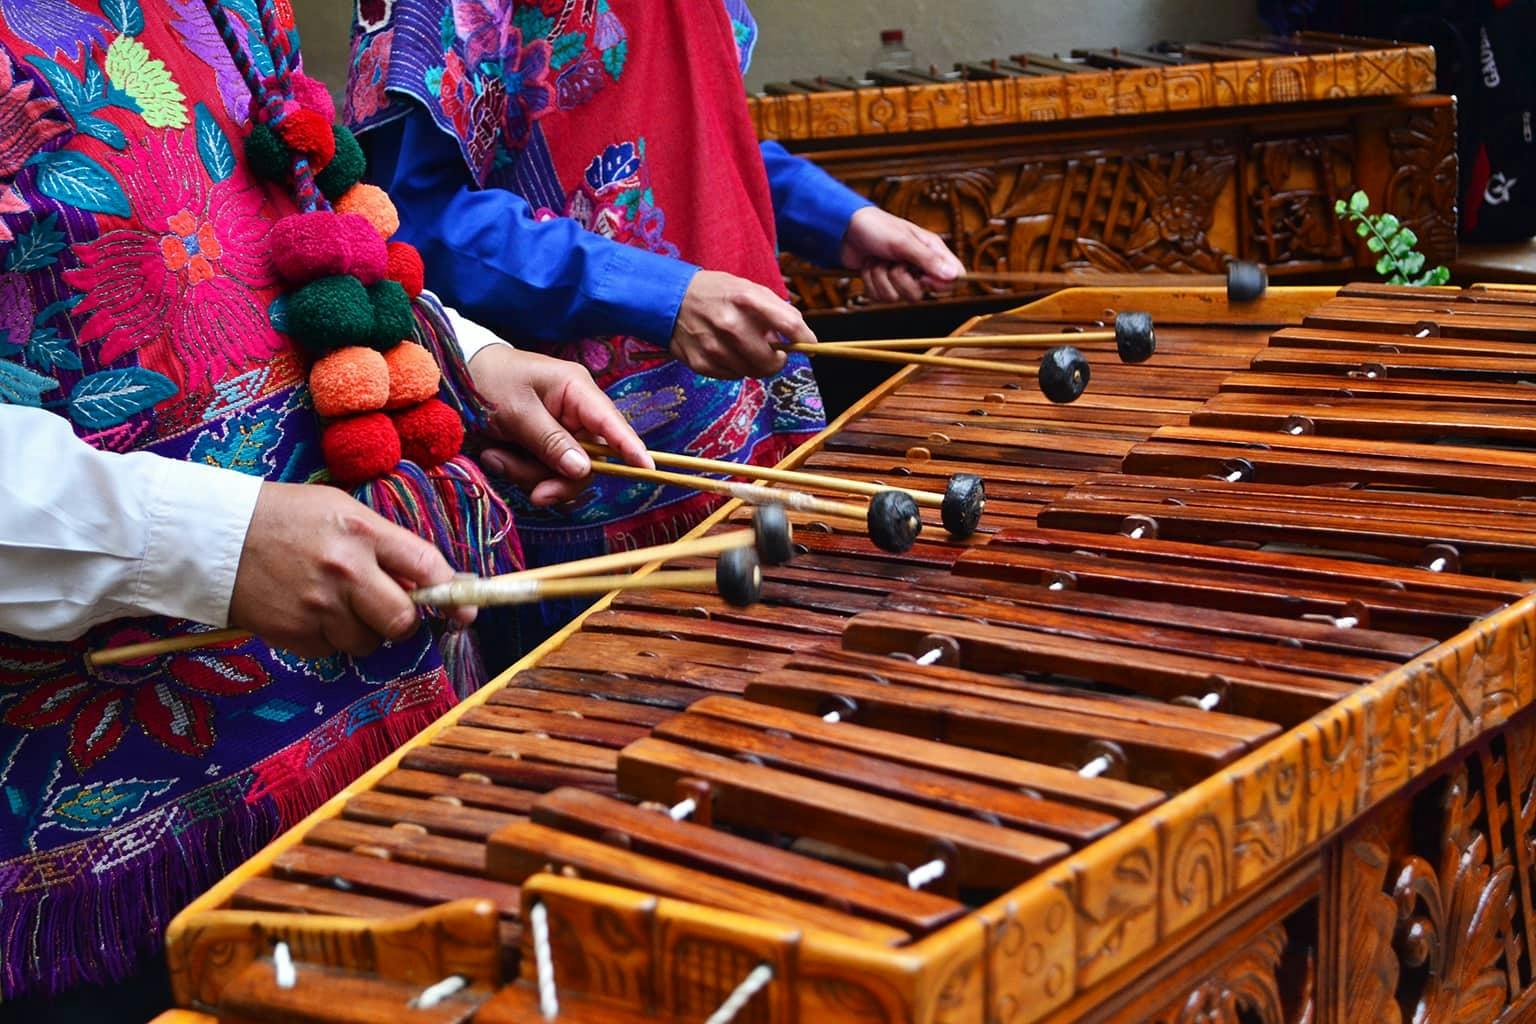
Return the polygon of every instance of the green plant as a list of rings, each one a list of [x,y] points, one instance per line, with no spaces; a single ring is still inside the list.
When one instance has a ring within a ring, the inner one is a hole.
[[[1389,213],[1374,214],[1370,212],[1370,200],[1364,191],[1357,191],[1347,200],[1336,200],[1335,211],[1338,216],[1355,223],[1357,234],[1365,240],[1368,250],[1379,255],[1375,269],[1389,284],[1418,286],[1443,285],[1449,281],[1451,272],[1443,265],[1425,271],[1425,256],[1414,249],[1418,241],[1416,233],[1401,224],[1397,217]]]

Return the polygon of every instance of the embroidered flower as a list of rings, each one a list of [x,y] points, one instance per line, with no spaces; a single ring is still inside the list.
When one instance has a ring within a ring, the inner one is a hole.
[[[548,113],[554,100],[554,91],[547,81],[550,69],[551,44],[541,38],[523,46],[521,33],[512,28],[503,47],[501,66],[501,81],[507,96],[504,144],[510,149],[519,149],[526,143],[534,122]]]
[[[358,0],[355,10],[358,24],[362,32],[370,32],[375,31],[387,24],[392,14],[393,0]]]
[[[606,146],[602,154],[592,160],[586,168],[584,177],[588,186],[596,193],[619,187],[638,184],[641,161],[634,143],[626,142]]]
[[[80,268],[66,272],[66,281],[85,296],[75,312],[84,317],[79,336],[81,343],[100,342],[98,361],[105,365],[137,350],[141,365],[167,375],[182,389],[206,390],[233,370],[260,361],[279,351],[283,344],[265,316],[266,300],[258,292],[276,284],[266,254],[268,223],[263,216],[263,196],[238,174],[211,186],[197,155],[191,129],[150,139],[116,156],[114,168],[134,211],[134,218],[118,228],[105,227],[97,239],[74,246]]]
[[[49,141],[69,129],[69,123],[62,119],[62,110],[54,99],[32,96],[33,82],[25,77],[18,81],[9,57],[0,52],[0,214],[26,212],[28,204],[13,189],[14,178],[30,158]],[[0,243],[12,240],[13,234],[4,220],[0,218]]]
[[[346,99],[346,121],[366,120],[377,114],[386,105],[385,86],[393,37],[393,28],[371,38],[354,57],[352,74],[349,81]]]
[[[213,648],[169,656],[142,667],[105,670],[101,679],[88,675],[78,661],[59,649],[0,649],[0,689],[20,690],[20,699],[9,704],[0,718],[0,724],[31,731],[67,725],[69,739],[66,750],[75,769],[82,774],[116,749],[131,725],[174,752],[195,757],[206,753],[215,742],[214,709],[209,697],[226,698],[252,693],[271,682],[267,671],[254,656]],[[113,637],[113,646],[150,638],[140,630],[125,630]]]
[[[210,280],[214,274],[212,262],[220,258],[222,251],[212,224],[200,221],[187,210],[181,210],[168,221],[172,233],[161,237],[161,249],[167,268],[173,272],[187,271],[188,280],[194,285]]]
[[[113,86],[130,96],[139,106],[141,115],[148,125],[158,128],[183,128],[188,122],[185,98],[163,63],[152,57],[142,43],[129,35],[120,35],[111,44],[106,54],[105,69]]]
[[[590,58],[586,58],[569,66],[561,72],[556,81],[556,102],[560,110],[570,110],[589,102],[604,86],[606,82],[601,62]]]

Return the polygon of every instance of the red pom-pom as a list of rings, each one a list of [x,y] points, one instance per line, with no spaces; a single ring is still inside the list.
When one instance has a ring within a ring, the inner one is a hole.
[[[279,136],[291,148],[306,154],[316,171],[323,169],[335,155],[335,139],[330,121],[314,111],[301,108],[284,118],[274,126]]]
[[[334,123],[336,119],[336,112],[333,98],[325,85],[319,81],[303,74],[290,74],[290,85],[294,97],[301,107],[319,114],[328,123]]]
[[[424,290],[424,266],[421,256],[414,246],[404,242],[392,241],[387,244],[387,265],[386,276],[400,284],[410,298],[415,299]]]
[[[430,469],[447,461],[459,453],[463,445],[465,434],[464,422],[455,411],[439,399],[433,398],[421,404],[394,415],[394,422],[400,437],[402,451],[405,457],[423,468]]]
[[[325,427],[321,439],[323,455],[332,479],[345,486],[354,486],[387,474],[400,462],[402,454],[401,439],[390,417],[383,413],[369,413],[333,422]]]
[[[273,226],[270,236],[273,266],[282,279],[291,284],[302,285],[323,277],[351,274],[368,286],[383,279],[388,265],[387,250],[369,220],[354,214],[338,214],[328,211],[313,211],[284,217]]]

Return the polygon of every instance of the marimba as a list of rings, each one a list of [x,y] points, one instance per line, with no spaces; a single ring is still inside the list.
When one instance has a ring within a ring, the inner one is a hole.
[[[462,1021],[675,1022],[822,1024],[1076,1021],[1463,1022],[1529,1019],[1536,933],[1536,605],[1526,580],[1536,565],[1536,292],[1272,288],[1260,302],[1228,308],[1223,290],[1067,291],[984,323],[984,332],[1050,332],[1099,326],[1131,307],[1157,319],[1159,352],[1141,365],[1118,362],[1110,339],[1081,345],[1096,360],[1087,394],[1061,407],[1011,376],[933,366],[904,370],[788,461],[820,472],[941,491],[949,473],[978,472],[988,485],[981,530],[964,543],[948,539],[926,506],[927,531],[903,554],[881,552],[853,525],[796,514],[798,558],[766,572],[762,604],[744,610],[700,594],[649,590],[613,597],[450,714],[199,900],[171,926],[167,947],[179,1005],[232,1021]],[[748,511],[729,505],[705,529],[725,529]]]
[[[1452,262],[1456,252],[1456,118],[1453,98],[1436,95],[1435,55],[1432,47],[1313,34],[1212,43],[1167,44],[1150,50],[1086,49],[1063,55],[1021,52],[962,64],[952,71],[871,73],[862,80],[821,75],[771,85],[748,101],[761,139],[780,141],[887,209],[942,234],[970,271],[1217,272],[1230,257],[1263,263],[1276,278],[1370,270],[1376,258],[1333,215],[1333,203],[1359,188],[1413,227],[1431,264]],[[857,278],[832,276],[786,256],[784,270],[799,303],[812,312],[860,309],[866,301]],[[965,301],[1023,293],[1019,284],[976,282],[959,286],[953,297]]]

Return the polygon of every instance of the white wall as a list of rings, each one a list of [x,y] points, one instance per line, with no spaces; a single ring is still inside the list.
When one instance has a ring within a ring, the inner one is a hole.
[[[747,84],[755,90],[767,81],[819,74],[853,74],[866,69],[879,45],[879,30],[900,27],[919,67],[935,64],[946,70],[957,60],[980,60],[1026,50],[1051,53],[1086,47],[1143,46],[1163,39],[1212,40],[1237,37],[1259,30],[1254,0],[750,0],[760,28],[760,41]]]

